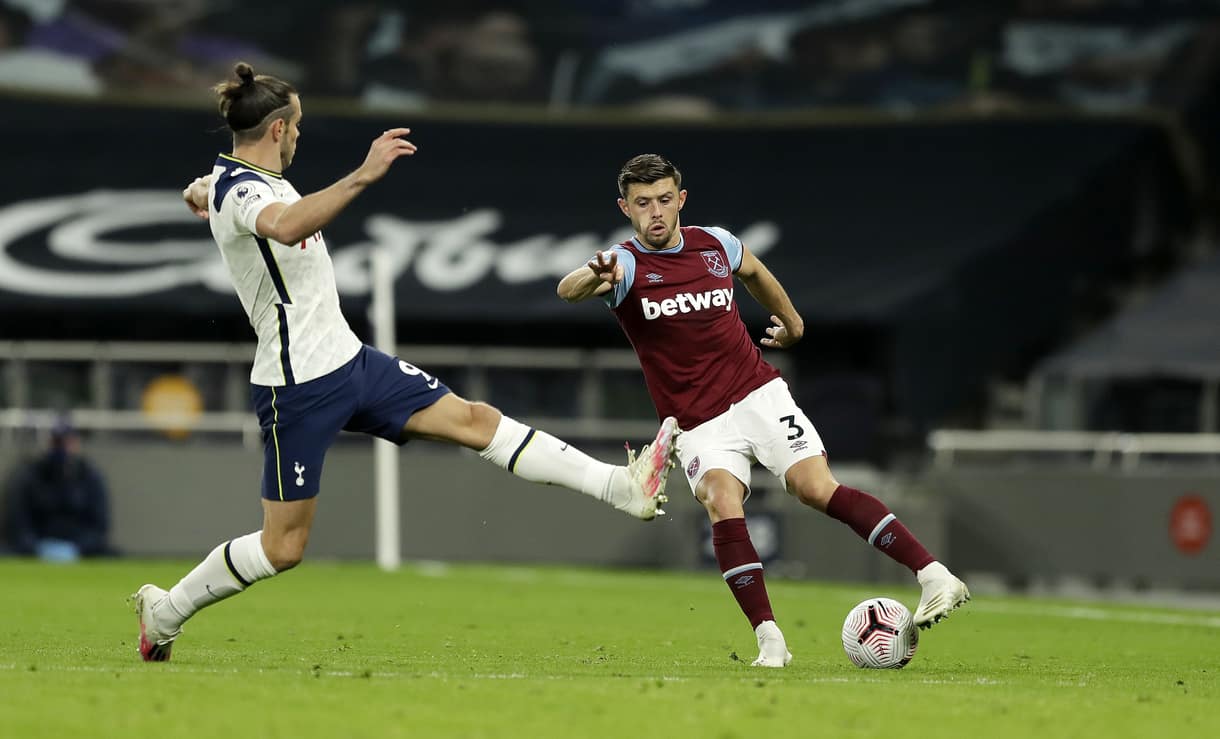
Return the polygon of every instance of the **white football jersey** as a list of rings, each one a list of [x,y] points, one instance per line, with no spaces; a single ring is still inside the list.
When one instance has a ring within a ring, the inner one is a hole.
[[[293,385],[320,377],[344,365],[358,353],[362,344],[341,313],[333,266],[320,231],[298,243],[287,245],[257,235],[256,222],[260,211],[273,202],[294,203],[302,198],[283,176],[222,153],[217,159],[209,192],[210,226],[240,300],[257,335],[258,343],[251,375],[252,384],[267,386]]]

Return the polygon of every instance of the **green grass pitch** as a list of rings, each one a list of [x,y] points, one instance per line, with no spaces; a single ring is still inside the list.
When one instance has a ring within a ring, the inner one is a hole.
[[[846,586],[794,581],[769,582],[772,600],[796,661],[784,671],[752,668],[754,636],[716,573],[673,573],[561,568],[409,564],[395,574],[382,573],[368,564],[311,563],[205,611],[188,624],[169,664],[144,664],[135,651],[135,620],[124,598],[146,580],[169,586],[191,563],[120,561],[62,567],[2,559],[0,570],[0,737],[285,737],[648,737],[716,739],[759,737],[981,737],[1220,737],[1220,612],[980,596],[923,636],[913,663],[899,671],[862,671],[848,663],[838,639],[846,610],[867,596],[888,595],[914,606],[916,590],[875,585]]]

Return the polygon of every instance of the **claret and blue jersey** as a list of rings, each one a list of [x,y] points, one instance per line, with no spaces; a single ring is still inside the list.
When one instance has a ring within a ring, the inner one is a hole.
[[[709,227],[695,226],[680,228],[680,241],[676,246],[662,250],[649,250],[635,237],[612,248],[617,253],[618,261],[624,268],[624,279],[604,298],[611,308],[615,308],[623,302],[634,283],[637,263],[635,255],[642,252],[656,254],[676,254],[682,252],[686,246],[687,231],[696,230],[712,236],[719,242],[725,257],[728,272],[735,273],[740,266],[744,249],[742,242],[732,233],[722,227]],[[656,272],[642,276],[650,282],[662,282],[665,277]]]
[[[724,228],[692,226],[680,228],[680,243],[669,249],[651,251],[634,238],[613,247],[624,270],[624,278],[605,298],[637,353],[658,417],[675,416],[683,429],[690,429],[724,412],[731,405],[779,375],[779,371],[764,361],[741,319],[734,299],[735,287],[733,275],[741,266],[744,248],[740,240]]]

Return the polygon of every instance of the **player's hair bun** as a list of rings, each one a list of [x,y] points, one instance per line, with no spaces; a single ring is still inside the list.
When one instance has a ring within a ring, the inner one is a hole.
[[[269,75],[256,75],[252,66],[245,62],[237,62],[233,68],[234,76],[216,85],[212,89],[217,94],[219,111],[233,132],[245,131],[257,127],[275,110],[287,110],[292,96],[296,91],[290,84]]]
[[[245,62],[239,62],[235,64],[234,71],[235,75],[240,79],[243,86],[249,86],[254,84],[255,75],[252,66]]]

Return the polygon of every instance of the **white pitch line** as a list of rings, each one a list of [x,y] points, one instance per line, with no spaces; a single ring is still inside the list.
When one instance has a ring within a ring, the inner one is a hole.
[[[259,673],[294,674],[304,676],[317,675],[340,678],[429,678],[455,682],[470,681],[540,680],[545,681],[574,681],[584,679],[605,680],[605,675],[530,675],[522,673],[491,673],[453,674],[437,672],[396,672],[332,670],[278,670],[223,668],[200,666],[184,667],[176,665],[170,668],[172,673],[226,675]],[[112,667],[57,665],[36,665],[33,672],[110,674],[121,673],[145,673],[161,668],[145,665],[128,665]],[[862,675],[855,677],[841,676],[799,677],[793,682],[823,684],[889,683],[893,681]],[[922,685],[952,685],[966,687],[985,687],[1006,685],[1006,681],[981,678],[957,680],[926,678],[910,681]],[[691,677],[632,675],[621,679],[682,683],[691,681]],[[26,672],[30,666],[15,664],[0,664],[0,672]],[[739,678],[740,682],[754,684],[767,678],[762,674]],[[1060,683],[1065,687],[1084,687],[1084,683],[1078,684]]]
[[[1144,611],[1109,610],[1080,606],[1030,605],[1008,602],[976,600],[965,606],[967,613],[973,610],[996,613],[1083,620],[1187,626],[1210,628],[1220,628],[1220,616],[1212,616]]]
[[[513,566],[503,574],[491,576],[495,579],[507,582],[526,582],[546,579],[562,585],[569,585],[589,589],[621,588],[627,585],[633,588],[660,588],[668,593],[680,592],[721,593],[723,588],[720,579],[713,577],[700,581],[677,578],[656,578],[642,573],[625,584],[622,574],[611,571],[588,573],[559,570],[551,571],[525,566]],[[1187,615],[1146,611],[1110,611],[1080,606],[1055,605],[1037,606],[1002,600],[996,601],[977,597],[965,609],[1014,613],[1027,613],[1031,615],[1055,615],[1066,618],[1220,628],[1220,615]],[[856,586],[845,584],[830,585],[836,594],[849,593],[848,600],[854,597],[868,597],[867,586]],[[426,562],[421,564],[427,576],[443,577],[452,573],[443,563]],[[777,580],[781,587],[801,584],[801,581]],[[877,588],[887,588],[885,584],[877,584]],[[898,586],[893,586],[901,590],[911,590]],[[1117,600],[1114,605],[1123,606]]]
[[[278,670],[209,667],[172,665],[167,667],[171,673],[228,675],[253,673],[264,674],[291,674],[311,676],[315,674],[329,677],[408,678],[432,678],[446,680],[572,680],[587,676],[551,675],[529,675],[522,673],[479,673],[399,672],[337,670],[286,669]],[[33,664],[33,671],[28,664],[0,664],[0,671],[23,672],[71,672],[104,674],[145,672],[162,668],[138,664],[111,667]],[[626,678],[651,681],[680,682],[688,679],[683,677],[637,675]],[[596,679],[605,679],[600,675],[588,675]]]

